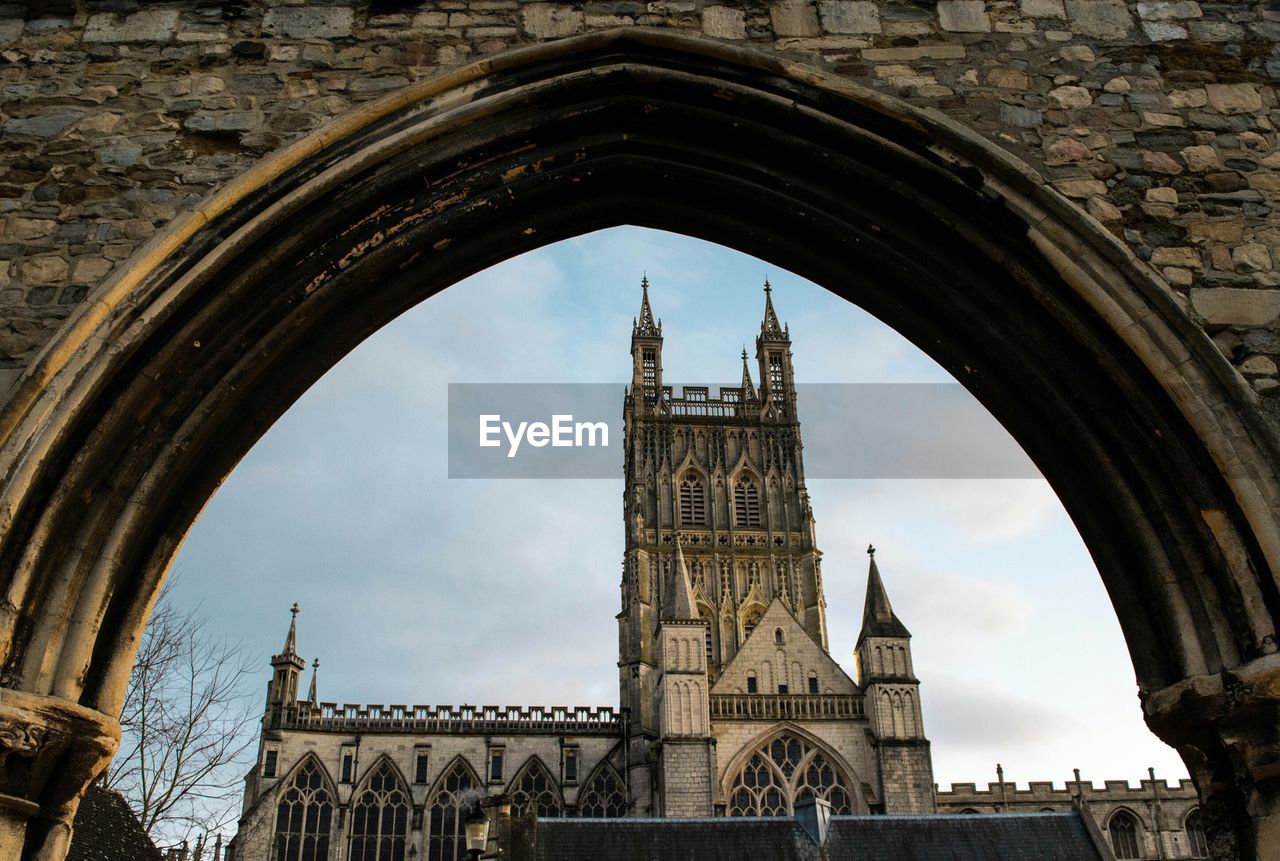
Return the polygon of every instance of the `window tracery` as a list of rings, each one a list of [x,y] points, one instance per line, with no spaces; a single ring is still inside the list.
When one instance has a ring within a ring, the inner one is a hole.
[[[328,858],[331,824],[334,802],[319,764],[313,759],[309,759],[298,770],[278,804],[275,834],[275,858],[279,861],[324,861]]]
[[[408,828],[409,800],[398,775],[388,762],[383,761],[366,781],[364,788],[357,797],[352,808],[352,829],[350,861],[404,861]]]
[[[518,817],[522,817],[532,810],[539,818],[555,818],[563,815],[562,803],[553,778],[541,761],[535,758],[528,763],[514,781],[509,792],[512,802],[512,815]]]
[[[1207,858],[1209,854],[1207,840],[1204,830],[1200,809],[1196,808],[1189,813],[1184,822],[1184,828],[1190,853],[1193,858]]]
[[[1117,859],[1137,859],[1141,857],[1139,842],[1139,825],[1133,814],[1125,810],[1119,810],[1111,818],[1108,825],[1108,830],[1111,841],[1113,853]]]
[[[802,738],[787,733],[779,736],[761,746],[750,758],[735,778],[729,793],[729,816],[784,816],[793,814],[795,802],[805,797],[814,797],[828,801],[836,815],[853,813],[852,798],[846,781],[825,753]]]
[[[478,789],[480,783],[477,774],[460,758],[446,772],[440,781],[430,804],[427,853],[427,861],[462,861],[466,853],[464,814],[467,804]]]
[[[686,476],[680,483],[679,493],[681,518],[681,524],[688,526],[706,526],[705,492],[704,486],[701,480],[695,476]]]
[[[610,766],[602,765],[590,779],[579,797],[578,807],[580,816],[595,818],[619,818],[625,816],[627,807],[625,788],[619,775]]]
[[[758,486],[752,479],[743,478],[736,481],[734,493],[735,515],[735,524],[740,527],[760,527],[760,513],[759,490]]]

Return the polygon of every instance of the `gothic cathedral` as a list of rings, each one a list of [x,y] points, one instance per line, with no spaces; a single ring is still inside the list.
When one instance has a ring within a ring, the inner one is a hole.
[[[647,279],[631,340],[633,372],[624,402],[625,542],[619,623],[620,707],[343,705],[319,701],[314,671],[307,695],[300,693],[305,663],[297,653],[296,613],[281,653],[273,657],[258,762],[247,777],[243,814],[231,856],[239,861],[405,861],[460,861],[464,856],[462,809],[476,796],[505,796],[515,817],[635,817],[786,816],[808,796],[825,800],[834,814],[916,814],[936,811],[935,786],[907,629],[894,613],[871,552],[862,627],[853,653],[856,681],[830,656],[815,519],[806,490],[789,328],[778,319],[767,282],[753,378],[744,350],[741,385],[712,392],[705,386],[674,388],[664,383],[662,326],[651,310]]]

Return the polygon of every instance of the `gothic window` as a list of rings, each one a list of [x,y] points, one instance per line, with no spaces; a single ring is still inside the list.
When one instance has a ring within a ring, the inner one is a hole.
[[[275,832],[275,849],[274,858],[278,861],[326,861],[329,853],[330,828],[334,804],[319,764],[313,759],[308,759],[297,772],[278,804]]]
[[[783,645],[785,641],[783,632],[781,628],[776,628],[774,634],[774,640],[776,645]]]
[[[793,814],[795,802],[806,797],[816,797],[830,802],[833,814],[846,815],[853,813],[852,799],[847,783],[826,754],[802,738],[785,733],[761,746],[751,757],[735,778],[729,793],[729,816],[787,816]]]
[[[561,817],[562,813],[562,805],[556,783],[542,762],[534,757],[525,766],[513,781],[508,790],[511,800],[513,817],[522,817],[531,811],[541,818]]]
[[[679,495],[680,505],[680,520],[682,525],[689,526],[702,526],[706,525],[705,493],[702,481],[696,477],[686,476],[680,483]]]
[[[504,749],[500,747],[492,747],[489,753],[489,776],[490,782],[502,782],[504,773]]]
[[[784,382],[782,358],[778,353],[769,353],[768,358],[770,387],[776,401],[781,401],[784,394]]]
[[[418,750],[415,754],[414,784],[426,784],[428,775],[429,752],[425,750]]]
[[[1203,828],[1200,810],[1196,808],[1191,811],[1186,818],[1184,825],[1189,850],[1192,858],[1207,858],[1209,854],[1206,835]]]
[[[753,694],[758,692],[758,683],[757,678],[753,673],[747,676],[747,692]]]
[[[270,749],[265,752],[262,773],[264,778],[272,778],[276,776],[278,757],[278,751],[274,749]]]
[[[354,765],[354,753],[344,750],[341,757],[340,782],[345,784],[351,782],[353,778],[352,774]]]
[[[1108,827],[1113,853],[1117,859],[1139,859],[1141,855],[1139,845],[1139,825],[1133,814],[1125,810],[1120,810],[1114,814],[1110,820]]]
[[[387,761],[383,761],[375,769],[354,801],[352,813],[350,861],[404,861],[408,829],[409,799],[396,772]]]
[[[812,695],[819,693],[819,683],[816,675],[810,674],[808,678],[808,693]]]
[[[753,480],[744,478],[739,480],[735,485],[734,495],[735,517],[735,524],[740,527],[760,527],[760,509],[759,490],[758,486]]]
[[[458,759],[445,773],[437,784],[438,788],[429,804],[429,824],[428,828],[427,861],[462,861],[466,856],[465,825],[465,807],[478,790],[480,781],[465,761]]]
[[[583,789],[578,802],[579,814],[584,817],[597,818],[619,818],[626,815],[626,798],[624,785],[616,771],[607,765],[602,765],[593,775]]]
[[[564,783],[571,784],[576,783],[578,779],[578,753],[576,749],[572,748],[567,748],[564,753],[563,762]]]

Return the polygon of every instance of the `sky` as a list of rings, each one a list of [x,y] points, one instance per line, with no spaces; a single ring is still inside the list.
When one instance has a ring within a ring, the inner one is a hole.
[[[376,333],[320,379],[248,453],[204,510],[174,562],[174,601],[199,609],[262,656],[261,690],[298,602],[298,652],[320,660],[319,695],[323,701],[396,704],[617,705],[617,591],[623,550],[622,479],[450,479],[446,454],[449,383],[616,383],[630,380],[629,340],[643,273],[649,277],[654,313],[663,320],[665,383],[719,385],[740,379],[740,352],[759,332],[766,276],[779,315],[790,327],[798,383],[953,383],[949,375],[912,344],[861,309],[788,272],[720,246],[661,231],[625,227],[589,234],[511,259],[435,295]],[[1132,669],[1117,620],[1088,552],[1047,482],[1036,478],[812,478],[808,481],[822,554],[831,653],[851,675],[871,543],[896,612],[913,634],[912,649],[938,783],[994,781],[997,761],[1010,781],[1068,780],[1076,767],[1086,779],[1141,779],[1149,766],[1172,781],[1187,775],[1179,757],[1144,728]],[[992,444],[1017,445],[991,420]]]

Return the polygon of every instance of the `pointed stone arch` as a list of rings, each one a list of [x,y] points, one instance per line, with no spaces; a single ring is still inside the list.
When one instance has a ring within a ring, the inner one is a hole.
[[[593,818],[619,818],[626,815],[629,807],[626,782],[620,773],[606,758],[596,766],[583,784],[578,796],[577,811],[579,816]]]
[[[351,797],[348,851],[345,857],[350,861],[401,861],[405,858],[409,836],[412,799],[408,783],[390,756],[382,753],[366,771]]]
[[[556,818],[564,815],[564,799],[558,782],[551,771],[537,754],[531,756],[524,762],[508,784],[506,791],[512,800],[512,816],[521,817],[532,811],[540,818]]]
[[[729,816],[792,815],[796,801],[814,794],[832,804],[833,814],[867,814],[869,808],[863,795],[862,782],[846,761],[827,743],[793,723],[782,722],[759,734],[733,757],[721,776],[721,788]]]
[[[314,753],[306,753],[274,787],[275,818],[272,828],[272,858],[282,861],[304,861],[308,858],[327,858],[334,837],[335,817],[338,801],[337,789],[322,762]]]
[[[428,793],[425,816],[426,861],[463,861],[465,854],[464,810],[473,797],[484,793],[484,784],[476,770],[464,756],[459,753],[446,765]]]
[[[1024,164],[952,120],[794,61],[696,37],[630,27],[492,55],[366,105],[258,163],[166,229],[98,286],[21,376],[0,413],[0,662],[5,672],[4,720],[13,727],[50,727],[32,768],[3,767],[6,833],[24,834],[26,856],[64,852],[79,796],[116,747],[115,720],[143,624],[182,536],[228,471],[281,413],[346,352],[401,311],[484,267],[540,245],[625,222],[680,231],[760,255],[849,298],[901,331],[968,386],[1029,453],[1056,490],[1091,551],[1119,616],[1152,730],[1180,750],[1205,798],[1206,821],[1239,841],[1240,853],[1280,839],[1280,802],[1271,773],[1277,754],[1280,599],[1280,435],[1252,392],[1154,271]]]

